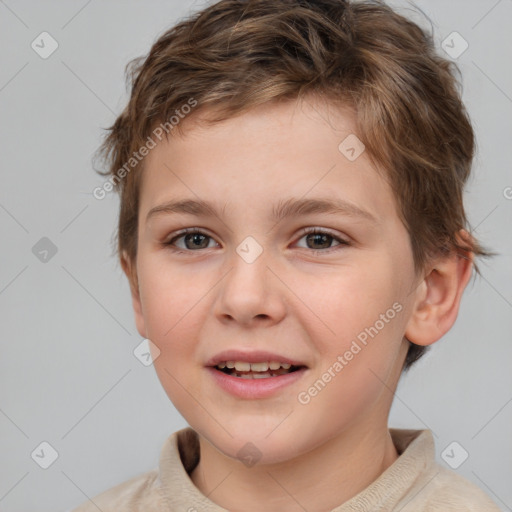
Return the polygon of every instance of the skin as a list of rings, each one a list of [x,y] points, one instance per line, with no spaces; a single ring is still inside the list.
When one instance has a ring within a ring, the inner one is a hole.
[[[352,163],[338,149],[340,142],[357,128],[351,109],[340,110],[310,98],[306,101],[269,104],[211,127],[186,119],[186,134],[165,139],[146,157],[140,200],[137,260],[131,263],[123,254],[122,265],[130,280],[137,330],[161,350],[153,365],[166,392],[182,416],[200,435],[201,462],[190,475],[195,485],[214,502],[232,511],[259,511],[263,502],[267,511],[327,511],[345,502],[373,482],[398,456],[387,427],[388,416],[407,350],[407,339],[424,346],[435,342],[454,325],[463,291],[471,275],[472,253],[462,258],[454,254],[436,261],[416,276],[408,233],[399,219],[393,193],[365,151]],[[266,399],[238,399],[218,387],[204,367],[206,361],[220,351],[235,348],[273,351],[303,362],[309,368],[300,380]],[[373,214],[377,222],[342,214],[317,213],[287,218],[276,224],[268,217],[276,201],[290,198],[342,198]],[[298,402],[297,395],[307,389],[347,351],[358,334],[374,324],[396,302],[403,307],[325,387],[305,405]],[[162,213],[145,220],[151,208],[178,197],[214,201],[220,216]],[[235,250],[247,236],[252,236],[264,251],[249,265]],[[247,468],[236,455],[248,441],[255,445],[262,456],[256,465]],[[183,228],[197,228],[207,237],[196,242],[190,237],[175,239],[174,248],[189,252],[179,254],[166,244]],[[310,226],[350,243],[341,245],[335,238],[314,240],[299,231]]]

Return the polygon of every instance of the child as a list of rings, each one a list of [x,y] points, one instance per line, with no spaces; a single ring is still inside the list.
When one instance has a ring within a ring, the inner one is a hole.
[[[492,255],[469,234],[462,198],[474,153],[474,133],[456,87],[452,64],[436,54],[430,35],[380,2],[330,0],[222,0],[172,28],[155,43],[148,56],[133,67],[131,97],[102,146],[111,178],[95,191],[97,198],[113,187],[121,194],[118,240],[119,257],[130,284],[137,329],[149,342],[156,372],[168,396],[190,426],[169,436],[163,448],[158,469],[134,478],[88,501],[75,511],[338,511],[496,511],[500,510],[478,486],[436,463],[432,432],[388,428],[388,415],[400,376],[452,327],[476,257]]]

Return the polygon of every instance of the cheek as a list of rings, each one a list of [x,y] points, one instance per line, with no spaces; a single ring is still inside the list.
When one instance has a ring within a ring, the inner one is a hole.
[[[164,279],[155,279],[145,302],[145,319],[148,336],[160,351],[159,356],[154,361],[153,365],[163,388],[169,398],[177,409],[188,417],[190,410],[197,407],[191,397],[198,395],[194,381],[189,378],[193,372],[197,357],[196,353],[199,323],[194,315],[198,311],[197,304],[202,295],[197,290],[183,293],[179,284],[173,287]]]
[[[324,278],[318,278],[307,280],[302,279],[300,287],[295,288],[299,297],[305,297],[305,303],[317,319],[319,319],[330,335],[325,338],[342,342],[353,338],[366,328],[372,327],[381,315],[386,313],[400,297],[397,280],[391,269],[382,262],[371,261],[366,264],[361,262],[357,265],[341,267]]]
[[[201,310],[200,301],[207,291],[202,289],[203,281],[195,281],[193,275],[188,275],[169,265],[163,252],[156,254],[146,254],[143,249],[139,251],[138,268],[140,292],[146,335],[158,348],[160,354],[154,360],[153,365],[164,390],[177,409],[186,413],[194,405],[191,396],[197,395],[189,376],[191,365],[196,359],[195,354],[198,325],[202,324],[197,317]]]
[[[152,256],[142,256],[138,269],[143,310],[145,319],[153,329],[160,328],[152,334],[160,337],[171,329],[186,313],[199,290],[200,286],[194,286],[195,283],[170,265],[165,263],[165,258]]]
[[[367,295],[361,290],[354,289],[354,293],[348,300],[344,297],[335,302],[344,308],[337,310],[330,307],[330,322],[337,334],[319,338],[315,341],[322,347],[322,361],[302,390],[302,400],[299,410],[303,407],[309,416],[318,418],[328,432],[351,418],[358,418],[367,411],[372,410],[383,397],[391,398],[386,384],[395,368],[401,344],[401,327],[405,310],[399,301],[394,301],[394,295],[384,283],[382,288],[374,287],[370,295],[370,286],[366,287]]]
[[[318,314],[329,329],[315,339],[315,343],[322,353],[322,359],[318,370],[312,377],[312,383],[320,379],[319,388],[323,381],[329,381],[323,398],[328,401],[332,398],[335,402],[339,401],[345,408],[368,405],[382,390],[382,381],[386,381],[395,364],[401,344],[403,327],[406,313],[401,291],[401,285],[393,270],[392,258],[383,257],[378,261],[369,262],[356,267],[342,269],[338,278],[329,280],[328,292],[317,290],[317,295],[322,297],[318,310]],[[357,402],[352,403],[357,396]]]

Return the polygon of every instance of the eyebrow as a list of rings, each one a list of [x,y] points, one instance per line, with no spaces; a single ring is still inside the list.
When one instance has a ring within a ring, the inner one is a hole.
[[[339,214],[354,217],[359,217],[374,223],[378,223],[377,218],[369,212],[348,201],[341,199],[320,198],[312,199],[299,199],[292,198],[280,201],[272,208],[271,220],[277,223],[288,217],[306,215],[316,213]],[[153,217],[160,214],[171,214],[175,213],[188,214],[198,216],[215,216],[220,218],[224,212],[226,204],[220,213],[214,204],[202,200],[190,199],[184,199],[180,200],[172,200],[152,208],[148,213],[146,217],[146,223]]]

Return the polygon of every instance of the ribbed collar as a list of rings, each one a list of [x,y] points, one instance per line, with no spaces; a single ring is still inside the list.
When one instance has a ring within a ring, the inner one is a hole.
[[[382,512],[391,512],[399,506],[404,506],[413,497],[415,488],[435,464],[434,441],[430,430],[411,430],[390,428],[389,431],[400,457],[390,466],[371,484],[345,503],[333,509],[332,512],[368,512],[378,510]],[[194,509],[198,512],[227,512],[227,510],[215,504],[195,486],[189,475],[199,461],[199,439],[197,434],[192,428],[187,427],[171,435],[166,441],[162,450],[159,466],[159,478],[163,493],[173,512],[187,512]]]

